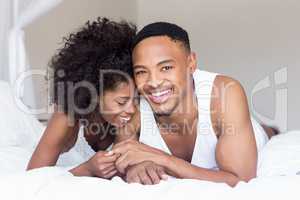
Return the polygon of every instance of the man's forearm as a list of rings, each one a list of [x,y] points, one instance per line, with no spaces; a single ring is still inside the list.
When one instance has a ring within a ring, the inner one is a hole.
[[[165,168],[168,174],[177,178],[190,179],[195,179],[208,181],[226,183],[231,186],[235,186],[240,180],[241,179],[231,173],[219,170],[218,171],[212,170],[207,169],[195,166],[184,160],[175,157],[170,155],[161,155],[154,159],[153,161],[162,166]]]

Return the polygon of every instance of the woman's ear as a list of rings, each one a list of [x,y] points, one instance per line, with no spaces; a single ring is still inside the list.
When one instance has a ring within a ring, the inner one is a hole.
[[[193,73],[194,73],[194,72],[197,68],[197,62],[196,53],[194,52],[190,52],[188,60],[188,64],[190,72]]]

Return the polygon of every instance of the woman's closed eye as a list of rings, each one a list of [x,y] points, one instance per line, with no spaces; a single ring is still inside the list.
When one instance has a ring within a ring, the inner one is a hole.
[[[146,71],[144,70],[139,70],[135,71],[135,74],[136,76],[141,75],[146,73]]]
[[[127,104],[129,102],[130,98],[131,97],[118,97],[120,98],[116,98],[115,101],[116,101],[118,105],[123,106]]]
[[[119,104],[118,105],[122,106],[126,105],[127,101],[115,101]]]

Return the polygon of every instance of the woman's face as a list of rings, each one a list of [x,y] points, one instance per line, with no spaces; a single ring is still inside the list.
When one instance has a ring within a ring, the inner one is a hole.
[[[114,90],[111,90],[105,91],[103,95],[100,99],[101,103],[100,108],[102,117],[109,123],[117,127],[121,127],[123,126],[131,120],[133,116],[136,111],[135,93],[135,89],[133,85],[125,82],[121,82]]]

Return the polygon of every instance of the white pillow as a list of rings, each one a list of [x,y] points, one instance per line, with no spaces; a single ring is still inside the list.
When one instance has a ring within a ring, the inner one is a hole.
[[[0,80],[0,128],[1,132],[0,137],[0,147],[11,146],[24,148],[32,152],[32,150],[38,141],[44,129],[43,125],[34,117],[24,112],[16,106],[15,99],[14,101],[12,90],[9,84]]]
[[[20,147],[10,147],[6,146],[8,147],[0,147],[0,164],[1,162],[0,169],[0,175],[14,174],[15,173],[25,171],[28,162],[31,156],[31,153],[24,149]]]
[[[259,154],[258,167],[258,171],[257,176],[274,176],[287,175],[296,174],[300,172],[300,131],[291,131],[289,132],[280,134],[272,138],[266,145]]]
[[[11,172],[15,169],[25,169],[24,166],[26,166],[29,159],[40,139],[45,129],[45,127],[33,116],[24,112],[18,108],[13,97],[12,89],[8,83],[0,81],[0,131],[1,129],[0,138],[0,157],[2,154],[2,160],[0,163],[4,164],[4,159],[6,168],[1,171],[7,171],[11,165]],[[57,164],[60,166],[71,166],[79,164],[87,160],[95,153],[84,139],[83,130],[81,127],[76,145],[70,151],[61,155]],[[19,157],[20,160],[16,159]]]

